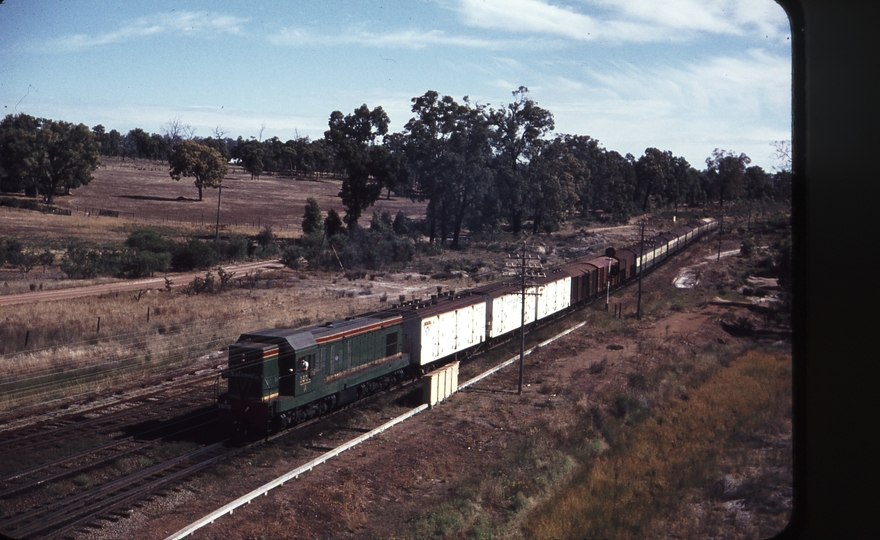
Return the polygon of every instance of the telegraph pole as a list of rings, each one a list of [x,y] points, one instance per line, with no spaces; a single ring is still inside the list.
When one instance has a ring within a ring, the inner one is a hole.
[[[222,190],[222,183],[218,188],[218,201],[217,214],[215,234],[215,241],[219,239],[219,224],[220,210],[220,206]]]
[[[644,268],[644,243],[645,221],[642,219],[641,226],[640,243],[639,258],[640,262],[639,267],[638,292],[637,309],[637,320],[641,320],[641,302],[642,280],[642,276]]]
[[[505,263],[505,268],[516,269],[516,271],[512,270],[505,271],[503,275],[510,275],[519,277],[521,282],[521,327],[520,356],[519,369],[518,394],[522,394],[524,375],[525,324],[525,316],[526,296],[540,296],[540,290],[533,281],[527,283],[527,279],[531,279],[545,276],[542,265],[539,258],[526,253],[526,246],[524,241],[520,256],[513,256],[508,254],[508,262]],[[527,287],[535,286],[535,292],[527,293]],[[537,320],[537,305],[535,317]]]

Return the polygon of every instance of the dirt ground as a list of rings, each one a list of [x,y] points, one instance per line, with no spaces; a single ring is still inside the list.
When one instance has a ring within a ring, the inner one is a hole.
[[[661,345],[655,350],[704,347],[711,342],[732,345],[743,341],[726,333],[718,323],[724,313],[748,317],[748,309],[710,304],[682,311],[671,310],[637,323],[634,331],[601,333],[588,336],[584,328],[526,357],[524,394],[516,395],[517,370],[512,366],[481,382],[477,390],[467,390],[345,453],[194,533],[190,538],[288,538],[293,539],[434,537],[444,524],[431,523],[440,529],[420,528],[426,516],[454,500],[473,478],[492,476],[508,451],[539,429],[572,430],[577,417],[594,405],[606,410],[614,395],[626,387],[630,373],[650,373],[676,361],[675,355],[639,353],[647,342]],[[725,475],[707,480],[707,486],[750,480],[768,485],[764,496],[782,500],[773,511],[758,511],[752,501],[732,500],[723,490],[699,489],[675,511],[652,525],[652,537],[665,538],[705,537],[746,538],[770,536],[785,527],[791,507],[791,426],[786,433],[776,434],[772,450],[760,449],[762,467],[730,471]],[[149,502],[130,516],[93,533],[88,538],[164,538],[225,504],[319,455],[292,443],[270,449],[268,458],[256,456],[235,466],[192,481],[173,492]],[[687,268],[705,261],[712,252],[707,245],[697,245],[677,264],[665,266],[645,280],[642,302],[650,302],[658,285],[676,280]],[[372,427],[399,413],[391,405],[359,411],[349,422]],[[708,286],[725,275],[723,268],[710,263],[701,269],[697,286]],[[631,314],[636,306],[635,286],[612,297],[611,304],[622,303],[625,314]],[[499,513],[504,509],[485,507],[478,493],[472,503],[477,512]],[[560,425],[560,409],[571,414],[571,423]],[[590,368],[604,359],[604,370],[594,374]],[[506,537],[521,537],[514,523]],[[784,353],[791,347],[782,341],[776,345]],[[532,506],[540,502],[538,495],[524,503]],[[327,447],[341,443],[328,435]]]
[[[105,163],[94,172],[92,182],[74,191],[70,197],[56,197],[55,205],[75,212],[97,214],[101,209],[119,212],[119,217],[214,225],[217,217],[218,189],[203,190],[203,201],[198,201],[198,192],[191,179],[185,178],[175,181],[169,177],[167,164],[161,161],[103,158]],[[344,208],[338,196],[342,181],[326,179],[306,180],[264,175],[255,179],[238,167],[232,167],[224,180],[220,200],[220,228],[271,226],[277,232],[300,232],[304,206],[308,197],[315,197],[324,213],[332,208],[344,216]],[[409,218],[420,218],[425,205],[394,196],[389,200],[384,195],[371,210],[388,211],[394,216],[401,209]],[[371,219],[369,213],[361,219]]]

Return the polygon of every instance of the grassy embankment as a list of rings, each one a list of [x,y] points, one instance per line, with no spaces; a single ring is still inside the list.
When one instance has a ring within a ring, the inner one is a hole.
[[[641,538],[654,517],[676,509],[692,489],[701,487],[730,470],[743,470],[755,458],[746,451],[751,446],[736,435],[783,430],[791,409],[791,361],[789,356],[749,350],[731,362],[728,368],[717,371],[703,383],[689,391],[687,400],[670,400],[658,411],[633,411],[622,424],[613,421],[602,432],[609,440],[609,451],[599,456],[586,455],[579,459],[580,466],[572,478],[529,516],[523,528],[524,536],[534,538]]]

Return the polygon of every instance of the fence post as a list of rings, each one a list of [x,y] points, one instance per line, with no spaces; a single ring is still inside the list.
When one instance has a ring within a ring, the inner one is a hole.
[[[101,319],[100,315],[97,320],[97,324],[96,333],[99,333],[100,331],[100,327]]]
[[[150,315],[151,309],[152,308],[148,307],[147,314],[147,322],[150,322]]]
[[[29,338],[29,330],[27,330],[24,342],[24,348],[26,348],[28,344]]]

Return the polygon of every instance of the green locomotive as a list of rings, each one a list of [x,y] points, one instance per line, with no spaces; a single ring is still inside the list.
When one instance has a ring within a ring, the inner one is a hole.
[[[221,423],[232,426],[239,434],[247,431],[266,432],[284,428],[402,381],[410,362],[409,355],[403,352],[403,317],[397,313],[382,312],[361,315],[301,329],[268,329],[242,334],[236,343],[229,347],[229,364],[222,377],[228,380],[227,391],[218,398]]]

